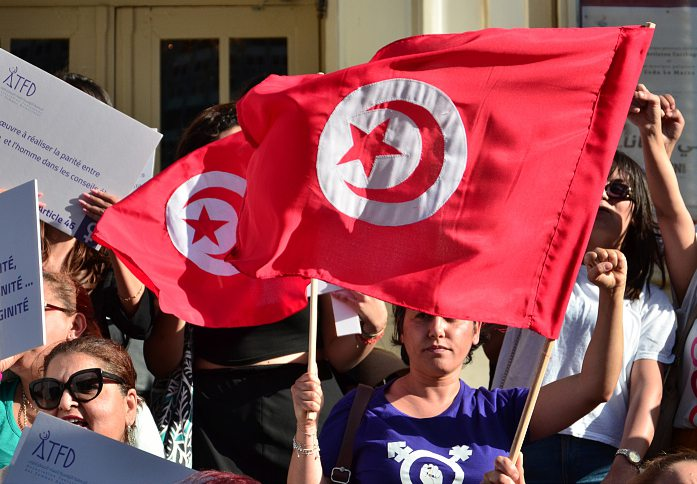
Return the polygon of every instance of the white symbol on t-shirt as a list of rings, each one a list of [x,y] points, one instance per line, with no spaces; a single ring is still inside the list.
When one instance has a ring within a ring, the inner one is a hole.
[[[401,462],[400,473],[401,484],[412,484],[410,477],[410,471],[412,466],[417,459],[424,458],[430,458],[440,462],[448,466],[454,472],[453,484],[461,484],[464,478],[464,472],[457,462],[468,460],[472,454],[472,450],[466,445],[457,445],[452,447],[449,452],[450,458],[445,457],[434,453],[428,450],[413,450],[403,441],[387,442],[388,458],[393,459],[397,462]],[[436,464],[430,463],[422,465],[419,476],[422,483],[435,484],[439,484],[443,482],[443,474]]]

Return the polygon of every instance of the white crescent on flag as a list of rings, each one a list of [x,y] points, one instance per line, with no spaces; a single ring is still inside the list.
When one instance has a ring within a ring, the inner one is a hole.
[[[349,94],[337,105],[324,127],[320,136],[317,155],[317,171],[321,190],[329,202],[338,210],[347,216],[382,226],[399,226],[415,223],[430,217],[447,202],[459,185],[467,165],[467,145],[465,128],[456,106],[443,91],[425,82],[407,79],[390,79],[359,87]],[[436,177],[430,174],[433,166],[440,166]]]
[[[231,276],[239,273],[233,265],[225,261],[224,257],[236,243],[236,230],[238,218],[234,202],[236,197],[243,198],[246,188],[246,180],[234,174],[220,171],[211,171],[192,177],[183,183],[173,192],[166,205],[166,225],[169,236],[174,246],[180,253],[206,272],[221,276]]]

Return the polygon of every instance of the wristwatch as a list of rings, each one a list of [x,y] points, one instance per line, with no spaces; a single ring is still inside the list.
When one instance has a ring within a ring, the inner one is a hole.
[[[629,449],[621,448],[617,450],[615,455],[621,455],[625,457],[631,464],[638,468],[641,462],[641,457],[636,451]]]

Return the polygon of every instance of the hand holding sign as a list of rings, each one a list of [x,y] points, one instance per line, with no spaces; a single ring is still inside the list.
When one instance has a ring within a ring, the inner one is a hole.
[[[131,191],[143,167],[153,153],[161,135],[65,82],[0,49],[0,72],[13,73],[0,86],[0,155],[6,163],[0,175],[0,185],[13,186],[35,177],[46,194],[45,201],[49,208],[41,208],[42,221],[91,245],[90,235],[95,223],[75,200],[85,190],[99,189],[122,197]]]
[[[90,190],[92,191],[82,193],[80,201],[78,200],[85,214],[97,222],[106,210],[120,200],[119,197],[110,193],[94,189]]]

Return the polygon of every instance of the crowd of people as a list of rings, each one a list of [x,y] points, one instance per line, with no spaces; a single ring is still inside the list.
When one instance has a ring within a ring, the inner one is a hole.
[[[46,344],[0,361],[0,400],[6,412],[0,424],[0,467],[8,466],[21,435],[41,411],[161,457],[204,471],[190,482],[302,483],[345,482],[561,483],[690,482],[697,474],[697,394],[694,390],[697,301],[697,247],[694,222],[683,200],[670,158],[686,123],[671,94],[658,96],[639,84],[627,118],[640,129],[645,170],[625,153],[616,152],[558,340],[533,409],[521,456],[514,461],[507,457],[525,409],[534,370],[546,340],[531,330],[492,328],[485,322],[460,320],[394,306],[394,344],[401,348],[401,358],[388,353],[363,381],[386,383],[373,388],[346,376],[380,352],[374,348],[388,328],[388,305],[370,296],[346,290],[320,298],[317,361],[308,361],[308,308],[270,325],[235,328],[198,327],[159,310],[156,297],[109,250],[95,250],[44,223],[41,230]],[[234,104],[220,104],[204,110],[184,132],[178,147],[177,158],[239,130]],[[491,362],[490,388],[472,388],[460,379],[461,370],[481,343]],[[350,306],[359,315],[361,334],[337,337],[331,296]],[[86,214],[96,220],[119,198],[94,190],[83,194],[79,202]],[[63,80],[110,105],[109,95],[89,78],[67,73]],[[658,284],[668,272],[673,301]]]

